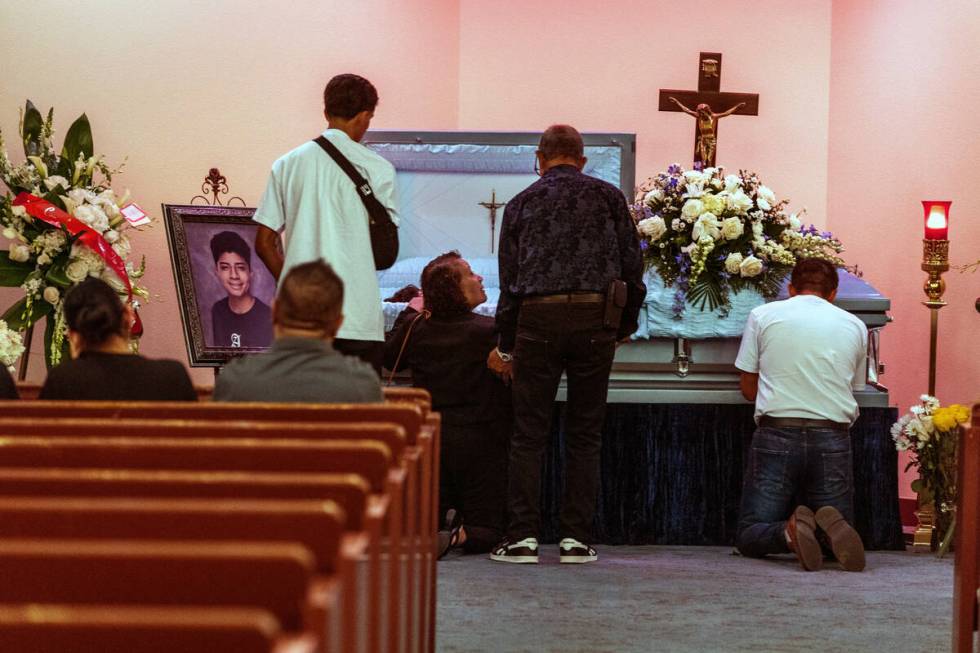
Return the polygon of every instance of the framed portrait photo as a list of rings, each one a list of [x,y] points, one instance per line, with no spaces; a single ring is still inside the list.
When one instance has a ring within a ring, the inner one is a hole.
[[[255,241],[258,225],[251,220],[255,208],[163,204],[162,206],[190,364],[194,367],[219,367],[235,356],[264,351],[271,345],[273,337],[271,308],[277,282],[255,253]]]

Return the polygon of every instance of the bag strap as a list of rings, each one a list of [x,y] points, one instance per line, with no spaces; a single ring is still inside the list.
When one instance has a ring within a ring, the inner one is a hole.
[[[423,318],[427,319],[432,315],[429,311],[423,309],[412,321],[409,326],[392,369],[384,386],[391,386],[406,348],[413,329],[417,322]]]
[[[334,161],[352,181],[358,194],[365,206],[373,223],[376,215],[387,215],[387,210],[375,196],[368,181],[362,176],[348,159],[327,139],[322,134],[314,140]],[[375,213],[380,209],[382,214]]]

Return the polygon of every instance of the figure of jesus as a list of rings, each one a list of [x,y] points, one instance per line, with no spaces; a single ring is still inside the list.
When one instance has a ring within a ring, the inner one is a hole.
[[[707,103],[698,104],[695,110],[689,108],[672,96],[668,98],[684,112],[696,118],[697,124],[695,155],[696,153],[696,160],[700,160],[703,167],[713,167],[715,164],[717,125],[719,119],[730,115],[746,104],[742,102],[723,112],[715,113]]]

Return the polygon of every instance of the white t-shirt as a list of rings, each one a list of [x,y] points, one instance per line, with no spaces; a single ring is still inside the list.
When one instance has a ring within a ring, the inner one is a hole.
[[[866,379],[867,328],[860,319],[816,295],[798,295],[786,300],[773,302],[756,308],[749,315],[735,364],[742,371],[760,374],[755,409],[756,423],[761,416],[824,419],[842,423],[852,423],[858,417],[858,407],[852,391],[863,389]]]
[[[267,186],[252,220],[278,232],[284,232],[285,261],[280,281],[292,267],[321,258],[330,264],[344,283],[344,321],[336,337],[355,340],[384,341],[384,324],[380,295],[371,247],[367,211],[351,180],[318,144],[310,140],[282,156],[273,164]],[[398,224],[395,194],[395,170],[391,163],[369,149],[355,142],[344,131],[328,129],[322,133],[354,166],[368,181],[376,197],[388,210],[394,223]]]

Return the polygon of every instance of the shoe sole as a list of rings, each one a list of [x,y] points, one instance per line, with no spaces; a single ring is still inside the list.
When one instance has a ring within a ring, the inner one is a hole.
[[[818,525],[830,541],[833,554],[845,571],[854,572],[862,572],[866,565],[865,554],[860,536],[835,508],[826,506],[817,511],[815,519]]]
[[[800,506],[793,512],[796,519],[796,544],[797,548],[796,555],[803,569],[807,571],[816,571],[821,569],[823,562],[823,553],[819,543],[816,538],[815,530],[816,524],[813,512],[805,506]]]
[[[560,563],[565,564],[581,564],[598,561],[598,556],[560,556]]]
[[[494,561],[521,564],[538,564],[538,556],[517,556],[497,555],[491,554],[490,559]]]

